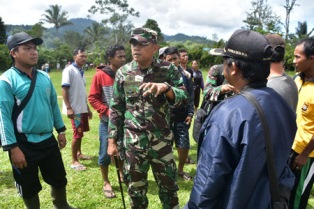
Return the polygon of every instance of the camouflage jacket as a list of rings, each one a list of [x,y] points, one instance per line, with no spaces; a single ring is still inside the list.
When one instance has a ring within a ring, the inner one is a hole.
[[[215,65],[211,67],[208,73],[205,84],[204,92],[204,99],[212,101],[221,101],[228,97],[232,95],[232,93],[226,94],[221,94],[221,85],[226,84],[228,83],[226,79],[224,78],[223,73],[223,65]]]
[[[123,66],[117,71],[113,88],[113,97],[110,102],[109,129],[109,138],[118,139],[117,133],[122,133],[118,130],[124,129],[124,138],[131,140],[135,143],[141,141],[142,136],[147,139],[151,132],[159,133],[158,135],[165,138],[172,135],[169,125],[170,118],[169,113],[170,105],[178,106],[183,105],[187,105],[188,99],[188,95],[183,83],[183,80],[179,71],[173,64],[159,60],[154,60],[150,68],[144,69],[139,69],[137,61],[133,61]],[[162,83],[167,82],[171,85],[175,95],[175,99],[173,103],[169,102],[164,94],[158,95],[158,97],[151,95],[143,98],[143,91],[138,88],[144,82],[151,82]]]

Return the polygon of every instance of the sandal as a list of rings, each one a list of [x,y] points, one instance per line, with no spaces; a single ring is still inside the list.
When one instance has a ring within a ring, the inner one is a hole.
[[[183,178],[184,180],[188,180],[189,181],[193,179],[194,178],[190,175],[184,172],[180,172],[182,173],[178,173],[178,176]]]
[[[188,164],[195,164],[195,160],[194,162],[190,157],[187,157],[186,162]]]
[[[87,169],[84,165],[80,164],[76,165],[71,165],[70,167],[75,170],[78,171],[85,171]]]
[[[104,196],[109,199],[116,198],[116,196],[113,190],[105,190],[103,187]]]
[[[105,189],[105,185],[107,184],[109,183],[105,183],[105,184],[103,187],[103,192],[105,197],[109,199],[114,198],[116,198],[116,196],[113,190],[111,189],[112,190]]]

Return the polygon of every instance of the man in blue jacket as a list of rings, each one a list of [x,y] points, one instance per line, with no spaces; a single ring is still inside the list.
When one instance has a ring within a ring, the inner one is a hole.
[[[66,186],[67,182],[65,170],[61,155],[60,150],[66,146],[65,130],[66,129],[61,116],[57,101],[57,95],[52,83],[47,73],[34,69],[38,60],[37,46],[43,43],[42,38],[34,38],[24,32],[19,32],[8,38],[7,43],[13,63],[13,66],[0,76],[0,87],[1,91],[0,98],[0,136],[2,145],[4,150],[9,152],[14,177],[19,195],[23,198],[25,204],[28,209],[40,209],[40,204],[38,194],[42,187],[39,180],[38,171],[40,169],[43,179],[52,187],[51,194],[55,209],[71,209],[66,200]],[[25,98],[31,85],[33,79],[36,83],[33,92],[27,104],[20,114],[16,113],[17,108]],[[53,134],[53,127],[58,132],[57,141]],[[11,116],[16,114],[16,118]]]
[[[190,198],[185,208],[194,209],[210,209],[214,208],[221,209],[229,208],[236,209],[271,209],[271,198],[269,180],[267,172],[264,132],[258,113],[248,100],[241,95],[241,91],[250,91],[261,105],[268,123],[274,152],[275,167],[279,183],[292,188],[294,181],[294,177],[287,163],[296,130],[295,115],[293,111],[280,95],[265,85],[270,71],[270,63],[269,58],[273,52],[266,39],[259,33],[248,30],[237,30],[231,37],[225,47],[222,55],[224,59],[224,75],[230,85],[234,86],[235,95],[226,99],[213,109],[213,111],[203,125],[204,139],[201,145],[196,175]]]

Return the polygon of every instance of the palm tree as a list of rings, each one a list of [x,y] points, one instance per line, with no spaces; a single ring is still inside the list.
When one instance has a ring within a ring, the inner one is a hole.
[[[104,26],[101,24],[97,22],[93,22],[92,25],[93,26],[88,26],[84,31],[84,33],[86,33],[91,43],[94,43],[101,40],[103,38],[105,33],[107,32]]]
[[[298,37],[299,38],[309,37],[314,30],[314,27],[308,34],[308,30],[307,23],[306,21],[302,22],[298,22],[298,25],[296,29],[296,34]]]
[[[60,6],[56,4],[57,5],[50,5],[49,7],[50,9],[45,10],[45,14],[43,14],[44,18],[42,20],[48,23],[53,24],[56,29],[57,33],[58,36],[59,34],[58,32],[59,28],[60,28],[67,25],[71,25],[72,24],[71,22],[67,20],[67,12],[65,11],[61,11],[62,6]]]

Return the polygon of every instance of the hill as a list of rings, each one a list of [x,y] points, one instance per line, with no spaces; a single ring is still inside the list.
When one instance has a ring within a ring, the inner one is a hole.
[[[83,34],[85,29],[93,24],[93,22],[97,22],[95,21],[90,19],[84,18],[74,18],[68,20],[73,23],[72,25],[68,25],[60,28],[58,33],[62,36],[66,31],[74,31],[80,33],[78,34]],[[190,36],[180,33],[179,33],[175,35],[169,35],[163,34],[165,42],[182,42],[189,41],[199,43],[205,43],[207,44],[212,42],[212,41],[204,37],[196,36]],[[30,25],[6,25],[6,31],[8,35],[10,35],[16,31],[29,30],[33,27]],[[56,32],[55,28],[51,27],[52,28],[45,28],[47,29],[45,33],[46,34],[56,35]]]
[[[172,41],[179,42],[184,42],[189,41],[199,43],[203,43],[207,44],[213,42],[205,37],[195,36],[190,36],[180,33],[178,33],[178,34],[170,36],[166,35],[163,34],[165,39],[165,41],[174,42]]]

